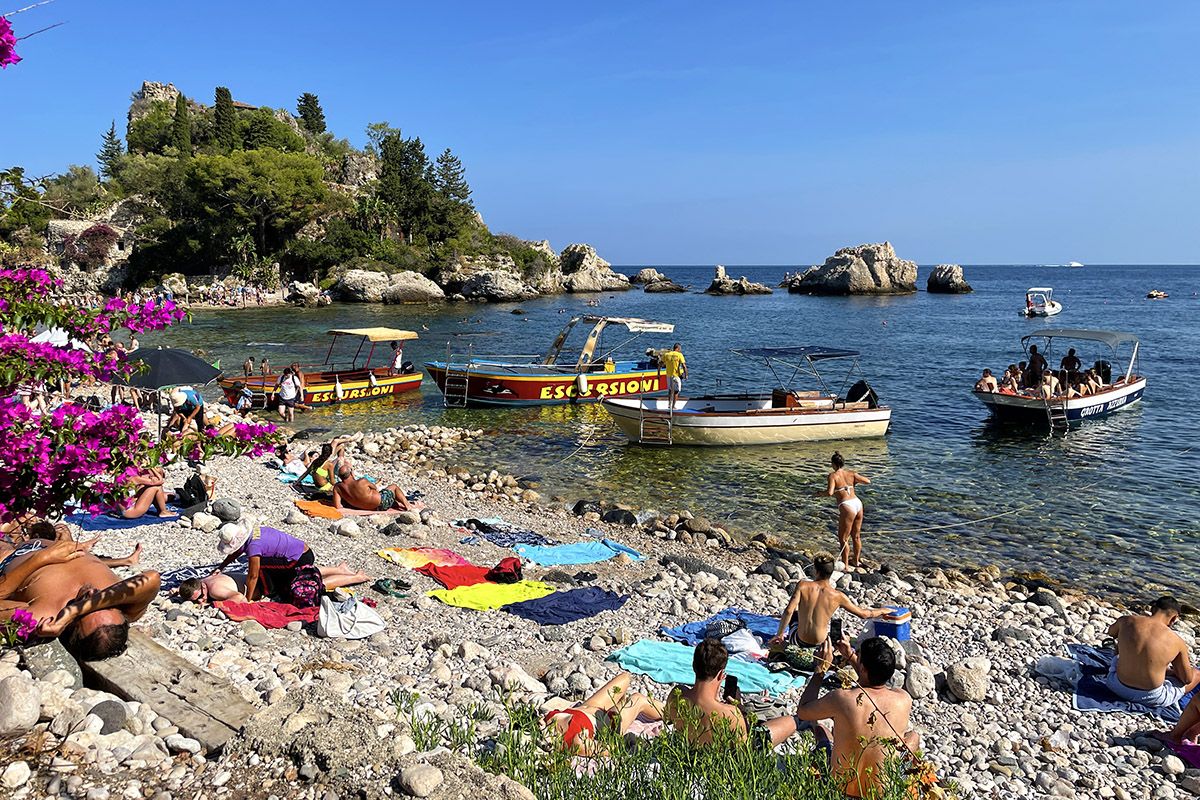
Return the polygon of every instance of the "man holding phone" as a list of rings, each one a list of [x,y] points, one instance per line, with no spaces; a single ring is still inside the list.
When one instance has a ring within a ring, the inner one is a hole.
[[[695,682],[691,687],[677,687],[672,690],[667,705],[667,718],[679,730],[683,731],[691,743],[698,745],[709,745],[713,743],[714,731],[727,725],[733,736],[739,739],[749,739],[769,749],[785,741],[796,731],[797,719],[792,716],[784,716],[763,722],[758,720],[751,728],[737,703],[739,698],[736,676],[727,676],[728,653],[720,639],[707,638],[695,648],[693,659]]]

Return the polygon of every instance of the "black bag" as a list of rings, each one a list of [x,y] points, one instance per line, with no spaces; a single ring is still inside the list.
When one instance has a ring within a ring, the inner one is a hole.
[[[184,485],[176,491],[178,505],[186,509],[201,503],[208,503],[207,491],[200,476],[193,473],[186,481]]]

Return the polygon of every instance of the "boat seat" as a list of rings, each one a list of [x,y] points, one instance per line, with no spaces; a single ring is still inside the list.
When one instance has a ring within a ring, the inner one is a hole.
[[[865,401],[847,403],[839,401],[836,405],[837,409],[851,410],[866,409],[870,408],[870,403]]]
[[[772,390],[771,408],[785,408],[808,407],[811,405],[803,403],[804,400],[821,397],[818,391],[788,391],[778,388]]]

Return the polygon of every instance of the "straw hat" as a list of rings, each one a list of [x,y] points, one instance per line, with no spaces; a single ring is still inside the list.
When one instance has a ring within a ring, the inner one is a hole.
[[[187,398],[183,390],[179,388],[175,388],[170,392],[169,397],[170,402],[173,408],[178,408],[186,402]]]
[[[247,543],[250,533],[250,525],[243,521],[227,523],[221,527],[219,541],[217,546],[218,552],[225,557],[241,549]]]

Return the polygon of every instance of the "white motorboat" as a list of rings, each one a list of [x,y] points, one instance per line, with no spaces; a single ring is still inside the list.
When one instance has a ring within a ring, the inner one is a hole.
[[[1053,299],[1053,289],[1049,287],[1032,287],[1027,290],[1025,307],[1018,313],[1022,316],[1031,318],[1036,317],[1047,317],[1056,315],[1062,311],[1062,305]]]
[[[665,398],[602,398],[601,404],[632,443],[682,445],[756,445],[881,436],[887,433],[892,409],[880,405],[876,394],[862,376],[857,352],[813,346],[792,347],[733,350],[737,355],[763,363],[779,380],[780,386],[769,393],[707,395],[688,399],[678,398],[673,408]],[[852,359],[842,387],[858,372],[860,379],[845,391],[830,391],[817,370],[816,363],[836,359]],[[792,390],[790,383],[801,373],[813,376],[821,389],[810,391]],[[777,366],[793,370],[788,381],[780,379]]]
[[[1072,397],[1060,396],[1044,399],[1031,388],[1020,394],[1004,390],[997,392],[975,390],[974,395],[986,406],[998,422],[1033,423],[1037,426],[1066,427],[1089,419],[1100,418],[1140,401],[1146,387],[1146,378],[1136,374],[1139,345],[1137,337],[1128,333],[1113,331],[1074,329],[1047,329],[1036,331],[1022,338],[1022,346],[1028,351],[1029,339],[1041,339],[1044,343],[1038,348],[1048,364],[1053,364],[1053,347],[1055,339],[1063,339],[1102,343],[1108,346],[1109,358],[1095,360],[1093,367],[1104,385],[1103,389],[1092,394]],[[1132,349],[1125,372],[1113,379],[1112,364],[1118,357],[1118,348],[1124,344],[1132,344]],[[1074,379],[1064,370],[1053,370],[1065,387]]]

